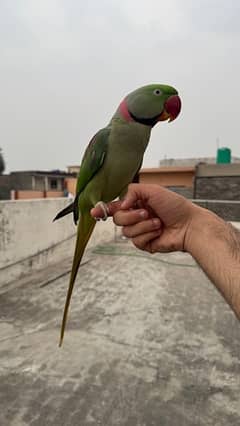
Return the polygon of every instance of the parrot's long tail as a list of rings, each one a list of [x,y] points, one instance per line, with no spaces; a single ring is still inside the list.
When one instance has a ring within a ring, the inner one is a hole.
[[[61,346],[63,341],[64,334],[69,306],[74,285],[77,274],[84,251],[88,241],[93,231],[96,221],[90,216],[89,212],[84,212],[81,216],[81,218],[78,226],[77,237],[71,273],[68,291],[65,304],[64,311],[61,328],[61,333],[60,337],[59,346]]]

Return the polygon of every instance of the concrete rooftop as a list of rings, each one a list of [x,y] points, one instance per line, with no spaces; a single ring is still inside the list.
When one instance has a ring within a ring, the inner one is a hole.
[[[32,274],[0,289],[0,426],[85,426],[91,425],[114,426],[209,426],[240,425],[240,324],[223,300],[189,255],[180,253],[149,256],[136,250],[127,242],[101,246],[87,253],[85,260],[91,260],[81,267],[74,293],[63,347],[58,349],[58,340],[71,260],[67,259],[59,264]]]

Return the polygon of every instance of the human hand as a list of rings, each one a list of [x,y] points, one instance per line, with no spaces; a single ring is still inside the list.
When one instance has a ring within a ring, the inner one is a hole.
[[[128,186],[128,191],[123,201],[119,201],[108,203],[109,216],[113,216],[114,223],[123,227],[123,233],[126,237],[131,238],[135,246],[140,249],[153,253],[158,251],[162,252],[183,251],[187,251],[187,235],[193,218],[200,208],[181,196],[158,185],[138,184],[132,184]],[[101,211],[98,207],[91,210],[92,217],[101,217]]]

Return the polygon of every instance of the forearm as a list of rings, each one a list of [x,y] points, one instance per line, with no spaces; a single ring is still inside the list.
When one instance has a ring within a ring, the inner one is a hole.
[[[230,224],[227,223],[214,214],[204,209],[199,208],[196,212],[191,224],[188,230],[185,245],[186,250],[192,255],[213,283],[218,289],[234,311],[237,317],[240,319],[240,232]]]

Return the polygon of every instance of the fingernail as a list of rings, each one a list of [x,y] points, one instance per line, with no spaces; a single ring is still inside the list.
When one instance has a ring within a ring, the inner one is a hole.
[[[139,214],[141,218],[146,218],[147,216],[147,211],[145,210],[140,210]]]
[[[155,227],[159,227],[160,225],[160,220],[158,218],[154,218],[153,221],[153,223]]]
[[[122,207],[124,209],[127,205],[127,200],[123,200],[121,205],[121,209]]]

